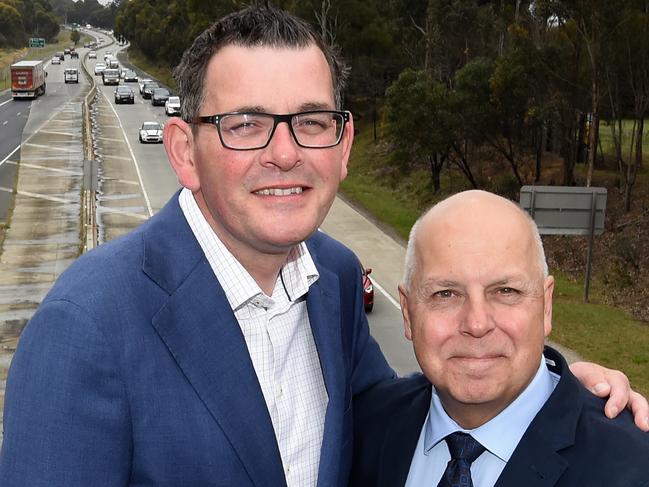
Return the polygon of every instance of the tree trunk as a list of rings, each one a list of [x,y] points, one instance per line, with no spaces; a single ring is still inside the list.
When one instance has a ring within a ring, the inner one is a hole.
[[[588,140],[588,164],[586,182],[586,187],[590,187],[592,182],[593,173],[597,148],[599,121],[599,90],[596,71],[594,70],[593,74],[591,100],[591,122]]]
[[[431,173],[431,180],[433,188],[433,194],[437,194],[440,190],[441,186],[440,180],[441,168],[442,164],[439,164],[438,157],[440,156],[435,155],[434,159],[432,159],[430,163]]]
[[[643,159],[643,138],[644,118],[644,114],[640,114],[640,115],[637,119],[635,144],[636,142],[635,153],[635,162],[637,170],[642,167]]]

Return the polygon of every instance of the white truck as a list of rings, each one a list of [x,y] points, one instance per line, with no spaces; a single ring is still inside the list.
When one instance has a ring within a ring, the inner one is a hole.
[[[40,95],[44,94],[46,90],[46,73],[44,67],[44,61],[40,60],[33,60],[29,61],[20,61],[10,66],[11,76],[11,89],[13,98],[36,98]]]

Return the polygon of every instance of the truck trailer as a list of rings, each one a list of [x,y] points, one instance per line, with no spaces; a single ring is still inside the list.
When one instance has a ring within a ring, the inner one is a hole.
[[[46,73],[44,67],[44,62],[41,60],[35,60],[31,61],[20,61],[10,66],[11,74],[11,89],[13,98],[36,98],[40,95],[45,93],[46,89]]]

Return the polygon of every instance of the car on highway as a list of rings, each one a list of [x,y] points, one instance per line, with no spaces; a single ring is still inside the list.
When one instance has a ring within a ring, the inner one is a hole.
[[[361,266],[362,275],[361,280],[362,278],[363,299],[365,312],[368,313],[372,311],[374,302],[374,292],[372,280],[370,279],[369,275],[372,271],[372,269]]]
[[[79,74],[77,68],[65,68],[64,73],[64,81],[66,84],[69,83],[78,83],[79,81],[79,77],[78,79]]]
[[[153,80],[148,78],[143,78],[138,81],[139,86],[139,90],[140,94],[143,94],[143,89],[145,84],[148,83],[153,82]]]
[[[104,61],[107,61],[108,59],[113,57],[112,52],[110,51],[106,51],[104,54]]]
[[[148,82],[150,83],[145,83],[145,84],[142,90],[142,95],[144,99],[151,99],[152,94],[154,89],[159,88],[159,85],[155,82]]]
[[[63,62],[65,61],[65,57],[63,52],[56,52],[54,57],[58,57],[61,62]]]
[[[65,48],[64,51],[64,55],[70,55],[71,51],[70,48]]]
[[[124,73],[123,78],[124,82],[138,82],[138,77],[136,72],[132,70],[126,69]]]
[[[162,143],[163,139],[163,128],[161,124],[157,122],[144,122],[141,127],[139,133],[139,139],[140,143]]]
[[[61,64],[61,59],[56,55],[54,56],[53,57],[51,61],[51,64]]]
[[[180,116],[180,111],[181,107],[180,102],[180,98],[177,96],[170,96],[168,100],[165,103],[165,112],[167,116]]]
[[[116,58],[112,57],[106,61],[107,67],[113,69],[120,69],[118,60]]]
[[[97,57],[97,55],[95,51],[93,50],[94,51],[89,51],[88,56],[89,59],[96,59]]]
[[[115,69],[107,68],[102,72],[102,81],[104,85],[119,85],[120,81],[119,70]]]
[[[114,93],[114,100],[115,104],[119,104],[124,103],[134,104],[134,94],[133,89],[129,86],[124,85],[120,85],[115,88]]]
[[[95,63],[94,72],[95,75],[101,75],[106,68],[106,67],[105,63],[99,62]]]
[[[166,101],[171,97],[169,90],[165,88],[156,88],[152,91],[151,98],[151,102],[153,106],[164,106]]]
[[[71,58],[79,58],[79,55],[76,49],[72,49],[71,48],[70,53]]]

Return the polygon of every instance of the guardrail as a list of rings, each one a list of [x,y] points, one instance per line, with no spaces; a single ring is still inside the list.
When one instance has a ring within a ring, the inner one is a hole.
[[[80,64],[85,75],[91,84],[91,88],[85,97],[82,107],[82,117],[83,121],[82,134],[84,150],[84,183],[82,193],[82,208],[81,212],[82,220],[81,225],[82,233],[81,238],[83,253],[97,246],[96,199],[96,162],[94,159],[94,155],[92,133],[92,124],[90,116],[90,101],[95,97],[97,89],[95,77],[89,73],[86,67],[86,61],[88,57],[88,52],[86,52]]]

